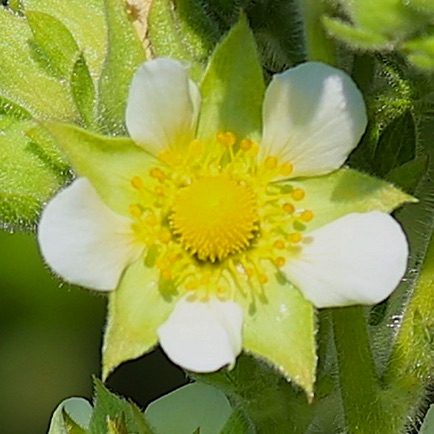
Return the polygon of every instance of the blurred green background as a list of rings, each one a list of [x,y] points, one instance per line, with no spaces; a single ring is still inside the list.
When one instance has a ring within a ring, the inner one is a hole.
[[[100,376],[100,352],[105,315],[105,296],[63,284],[53,276],[44,264],[39,253],[35,236],[27,234],[11,234],[0,231],[0,383],[1,387],[0,410],[0,434],[46,434],[52,410],[64,399],[71,396],[82,396],[90,399],[92,395],[92,375]],[[158,349],[137,361],[127,363],[119,368],[109,379],[107,384],[111,390],[129,397],[135,401],[143,408],[151,401],[185,382],[185,374],[172,365]]]

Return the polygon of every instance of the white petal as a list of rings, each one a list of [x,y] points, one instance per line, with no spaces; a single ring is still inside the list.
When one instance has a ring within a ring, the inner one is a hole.
[[[161,346],[172,361],[185,369],[197,372],[213,372],[226,365],[234,363],[242,348],[242,336],[243,314],[241,307],[236,303],[229,301],[220,301],[214,298],[206,302],[197,300],[193,301],[183,298],[176,305],[174,310],[167,321],[158,329],[158,333]]]
[[[200,105],[200,95],[197,85],[188,77],[189,69],[179,62],[170,59],[160,58],[143,63],[135,73],[130,88],[126,111],[126,122],[127,128],[133,140],[155,155],[170,147],[181,147],[193,139]]]
[[[290,162],[294,169],[290,177],[305,176],[316,176],[330,172],[340,167],[359,141],[367,125],[367,118],[363,98],[352,79],[342,71],[321,63],[308,62],[274,76],[266,91],[263,109],[264,128],[262,142],[262,158],[269,155],[277,157],[283,162]]]
[[[38,230],[39,245],[43,256],[50,267],[65,280],[71,283],[99,290],[110,290],[115,289],[123,271],[142,251],[143,247],[134,242],[130,220],[113,212],[103,203],[90,183],[86,178],[78,178],[71,185],[60,192],[49,202],[42,215]]]
[[[289,261],[284,271],[288,279],[299,288],[306,298],[318,308],[359,304],[376,304],[388,297],[398,284],[406,270],[408,255],[408,246],[406,238],[399,224],[390,215],[377,211],[361,214],[355,213],[344,216],[309,234],[313,241],[304,247],[299,258]]]

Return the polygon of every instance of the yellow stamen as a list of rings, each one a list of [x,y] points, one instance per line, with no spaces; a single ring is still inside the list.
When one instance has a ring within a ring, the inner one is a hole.
[[[299,232],[295,232],[288,235],[288,238],[291,243],[297,243],[301,242],[302,238],[302,234]]]
[[[280,268],[284,265],[285,265],[286,261],[285,258],[284,258],[280,256],[280,257],[275,258],[274,262],[277,267]]]
[[[133,176],[131,180],[131,183],[132,187],[138,190],[141,190],[143,187],[143,179],[138,176]]]
[[[284,240],[278,239],[280,240],[276,240],[273,245],[276,249],[283,250],[285,248],[285,244]]]
[[[275,157],[270,156],[266,158],[264,162],[265,167],[270,170],[274,169],[277,167],[278,161],[276,157]]]
[[[301,214],[300,216],[300,220],[306,223],[311,221],[314,217],[314,215],[312,211],[308,210],[304,210]]]
[[[230,255],[245,250],[249,245],[258,227],[258,216],[256,200],[250,188],[244,184],[240,184],[225,176],[221,175],[214,177],[206,177],[195,181],[190,185],[180,190],[172,210],[171,220],[173,231],[178,236],[183,247],[199,259],[213,262],[217,260],[222,261]]]
[[[280,170],[280,174],[283,176],[288,176],[292,173],[293,169],[293,167],[291,163],[284,163],[281,168]]]
[[[247,151],[251,149],[253,145],[253,144],[252,140],[246,138],[242,140],[240,144],[240,148],[244,151]]]
[[[133,204],[129,206],[129,212],[131,216],[135,218],[139,218],[142,214],[143,212],[142,208],[138,205],[137,204]]]
[[[283,204],[282,208],[283,208],[285,212],[289,214],[293,214],[295,210],[295,208],[293,204],[286,202],[288,203]]]
[[[161,169],[157,167],[153,167],[150,171],[150,176],[162,182],[164,181],[166,177],[164,173]]]
[[[291,196],[294,200],[299,201],[303,199],[304,199],[305,195],[305,191],[303,189],[299,188],[296,188],[292,191]]]
[[[217,134],[217,138],[218,142],[227,147],[232,147],[236,142],[236,137],[234,133],[229,131],[225,132],[220,132]]]

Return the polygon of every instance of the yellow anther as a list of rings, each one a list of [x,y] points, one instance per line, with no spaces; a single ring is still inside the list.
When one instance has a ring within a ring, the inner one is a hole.
[[[204,149],[203,143],[198,139],[194,139],[190,144],[188,149],[190,157],[197,157],[201,155],[203,153]]]
[[[160,277],[164,280],[171,280],[171,274],[170,270],[166,269],[162,269],[160,272]]]
[[[227,287],[221,286],[221,285],[217,287],[217,292],[220,294],[225,294],[223,293],[227,292]]]
[[[287,162],[288,163],[285,163],[281,166],[280,173],[283,176],[288,176],[292,173],[293,169],[293,168],[292,164]]]
[[[169,230],[165,228],[163,228],[160,234],[160,241],[166,244],[171,240],[171,234]]]
[[[276,240],[273,245],[275,249],[283,250],[285,248],[285,244],[284,240],[278,239],[280,240]]]
[[[275,157],[270,156],[266,158],[264,162],[265,167],[270,170],[274,169],[277,167],[278,161],[276,157]]]
[[[250,278],[254,276],[255,275],[255,271],[254,268],[250,267],[246,267],[245,270],[245,274]]]
[[[291,196],[294,200],[299,201],[303,199],[304,199],[305,195],[305,191],[304,190],[300,188],[297,188],[292,191]]]
[[[172,264],[176,262],[180,259],[178,255],[172,252],[170,252],[169,254],[168,252],[167,259]],[[170,232],[169,235],[170,237]],[[170,239],[169,240],[170,242]]]
[[[240,145],[240,149],[244,151],[248,151],[252,148],[253,144],[252,140],[246,138],[242,140],[241,139]]]
[[[193,279],[190,279],[185,285],[185,289],[189,291],[192,291],[198,289],[199,285],[199,282],[197,280]]]
[[[133,204],[129,206],[129,212],[131,216],[135,218],[139,218],[142,214],[143,212],[142,208],[138,205],[137,204]]]
[[[217,139],[219,143],[227,147],[232,147],[236,142],[236,138],[235,134],[229,131],[225,132],[219,132],[217,135]]]
[[[275,257],[274,264],[279,268],[281,268],[284,264],[285,266],[286,261],[284,257],[280,256],[276,258]]]
[[[269,279],[268,279],[267,275],[261,273],[261,274],[258,275],[258,279],[261,284],[263,284],[267,283]]]
[[[138,190],[144,189],[143,188],[143,181],[141,177],[137,176],[133,176],[131,180],[131,183],[132,187]]]
[[[164,181],[166,177],[164,173],[161,169],[157,167],[153,167],[150,171],[150,176],[162,182]]]
[[[162,197],[160,196],[164,196],[164,191],[162,187],[158,186],[156,187],[155,187],[154,191],[156,195]]]
[[[145,223],[151,226],[155,226],[158,222],[158,220],[155,214],[147,214],[146,218],[145,219]]]
[[[297,243],[301,242],[302,238],[302,234],[299,232],[295,232],[288,235],[288,238],[291,243]]]
[[[314,215],[312,211],[308,210],[304,210],[301,214],[299,218],[300,218],[300,220],[306,223],[311,221],[314,217]]]
[[[171,150],[166,150],[162,152],[158,156],[161,161],[162,161],[171,166],[178,166],[183,163],[182,162],[182,158],[178,153]]]
[[[282,207],[285,212],[289,214],[293,214],[295,210],[295,206],[288,202],[284,204],[283,205]]]

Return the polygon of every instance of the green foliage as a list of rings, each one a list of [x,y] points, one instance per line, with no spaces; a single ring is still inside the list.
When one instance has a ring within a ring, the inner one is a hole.
[[[149,422],[157,434],[189,433],[198,432],[202,434],[213,434],[220,433],[233,413],[230,403],[226,397],[222,392],[215,388],[206,384],[197,382],[198,383],[189,384],[174,391],[151,403],[146,410],[145,414]]]
[[[355,1],[339,0],[340,5],[344,14],[337,18],[324,17],[323,22],[329,33],[334,37],[347,44],[350,49],[372,51],[386,51],[399,50],[417,67],[427,70],[434,70],[434,49],[432,31],[432,22],[434,15],[434,8],[431,1],[420,0],[403,2],[399,0],[361,0]]]

